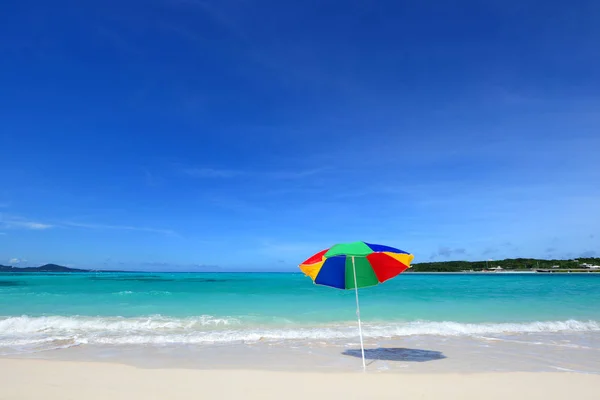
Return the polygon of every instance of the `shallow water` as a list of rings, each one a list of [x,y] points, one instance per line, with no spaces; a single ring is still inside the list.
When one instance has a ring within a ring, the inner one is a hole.
[[[236,363],[278,368],[354,368],[361,360],[355,356],[358,346],[354,292],[316,286],[302,274],[175,274],[93,273],[87,274],[0,274],[0,355],[57,358],[127,359],[131,362],[188,365],[192,367],[229,366]],[[592,360],[600,358],[600,277],[594,274],[576,275],[436,275],[404,274],[379,286],[360,290],[361,312],[372,367],[381,370],[410,369],[476,369],[571,370],[600,373],[600,367]],[[417,361],[434,355],[430,361]]]

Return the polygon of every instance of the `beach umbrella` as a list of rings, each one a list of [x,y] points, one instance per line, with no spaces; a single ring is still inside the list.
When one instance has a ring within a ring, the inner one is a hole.
[[[354,289],[355,293],[363,369],[366,370],[362,329],[359,304],[358,289],[377,285],[396,276],[409,268],[414,256],[402,250],[387,246],[362,242],[337,244],[328,249],[320,251],[299,265],[300,270],[312,279],[315,284],[346,290]]]

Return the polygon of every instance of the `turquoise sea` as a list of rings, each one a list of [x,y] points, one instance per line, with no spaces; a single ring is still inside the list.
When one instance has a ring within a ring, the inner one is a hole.
[[[21,274],[0,274],[0,355],[44,352],[53,349],[90,345],[103,346],[140,345],[144,346],[234,344],[262,341],[284,344],[293,341],[354,341],[357,335],[354,292],[318,286],[302,274],[252,273],[111,273]],[[562,275],[522,274],[404,274],[379,286],[359,290],[361,312],[367,339],[425,337],[465,337],[481,335],[586,334],[586,340],[600,332],[600,274]]]

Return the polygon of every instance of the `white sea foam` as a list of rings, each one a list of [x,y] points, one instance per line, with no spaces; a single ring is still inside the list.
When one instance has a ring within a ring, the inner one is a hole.
[[[116,317],[65,317],[61,316],[35,317],[22,316],[18,317],[0,318],[0,335],[7,334],[47,333],[64,332],[82,333],[89,332],[113,332],[127,334],[138,332],[151,332],[186,330],[197,330],[207,326],[226,326],[240,323],[238,319],[232,318],[217,318],[207,315],[197,317],[183,318],[172,318],[156,316],[132,318]]]
[[[171,318],[160,316],[137,318],[109,317],[33,317],[25,316],[0,318],[0,354],[2,348],[23,351],[36,351],[88,344],[97,345],[165,345],[188,344],[238,343],[250,343],[262,341],[328,341],[338,339],[356,339],[356,327],[354,323],[309,326],[301,325],[274,326],[242,323],[238,318],[220,318],[204,315],[190,318]],[[386,323],[368,323],[364,325],[364,335],[368,338],[388,338],[420,335],[453,336],[507,335],[553,333],[600,332],[600,322],[569,320],[521,323],[488,323],[476,324],[452,322],[437,322],[425,321]]]

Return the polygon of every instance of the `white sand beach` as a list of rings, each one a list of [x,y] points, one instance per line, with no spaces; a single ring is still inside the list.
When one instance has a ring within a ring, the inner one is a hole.
[[[413,374],[370,372],[336,373],[278,372],[254,370],[147,369],[112,363],[9,359],[0,359],[0,400],[40,399],[55,400],[80,399],[92,400],[149,399],[323,399],[476,399],[497,400],[516,399],[575,399],[579,400],[598,399],[600,391],[600,375],[569,373],[532,373],[528,372],[463,374],[447,373]]]

